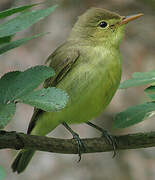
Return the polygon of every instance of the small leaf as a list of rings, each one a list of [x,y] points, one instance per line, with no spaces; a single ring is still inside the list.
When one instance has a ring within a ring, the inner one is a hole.
[[[155,101],[155,94],[149,94],[148,97],[149,95],[150,99],[153,99],[151,100]]]
[[[41,34],[37,34],[31,37],[21,39],[7,43],[0,47],[0,54],[2,54],[12,49],[20,46],[28,41],[33,39],[44,35],[48,33],[39,33]]]
[[[25,96],[21,97],[19,101],[25,103],[25,104],[29,104],[37,108],[41,109],[45,111],[54,111],[59,110],[65,107],[66,104],[68,100],[68,94],[63,91],[54,87],[52,87],[50,88],[44,89],[44,88],[40,90],[34,91],[30,93]]]
[[[8,104],[0,104],[0,129],[4,128],[10,121],[13,117],[16,109],[16,105],[14,103],[10,103]]]
[[[155,86],[151,86],[149,87],[144,90],[145,92],[150,94],[155,93]]]
[[[44,9],[31,11],[32,12],[26,12],[22,14],[21,14],[16,17],[12,19],[7,21],[7,22],[1,24],[0,27],[0,37],[3,37],[12,35],[24,29],[29,27],[40,20],[49,15],[54,11],[57,6],[57,5]]]
[[[5,36],[7,37],[0,38],[0,45],[6,43],[10,42],[12,37],[13,36]]]
[[[150,117],[155,114],[155,102],[150,102],[143,104],[130,107],[124,111],[117,114],[115,118],[114,125],[114,127],[119,128],[125,128],[127,127],[138,123],[149,117]]]
[[[0,89],[2,89],[0,96],[1,96],[5,95],[5,99],[2,100],[6,103],[9,101],[13,101],[26,94],[29,93],[40,85],[43,81],[52,76],[55,74],[52,68],[44,66],[37,66],[30,68],[14,76],[14,77],[11,81],[10,76],[12,74],[6,74],[2,77],[4,81],[0,80]],[[4,82],[5,80],[6,79],[6,82]],[[8,77],[9,80],[7,80]],[[5,86],[3,85],[6,84]]]
[[[119,88],[122,89],[131,87],[136,86],[144,85],[149,84],[151,84],[155,82],[155,70],[152,70],[152,71],[140,73],[141,72],[134,73],[132,78],[121,83]]]
[[[1,165],[0,167],[0,180],[4,180],[4,179],[6,176],[6,174],[4,169]]]
[[[152,71],[144,72],[136,72],[132,74],[132,77],[135,78],[142,78],[147,77],[145,78],[150,77],[155,77],[155,70],[150,70]]]
[[[9,93],[8,95],[9,91],[9,88],[8,88],[11,83],[14,82],[15,82],[15,78],[22,72],[19,71],[15,71],[7,73],[0,79],[0,104],[3,103],[8,103],[6,102],[10,99],[8,97]]]
[[[35,4],[27,5],[19,7],[17,7],[5,10],[0,12],[0,18],[4,18],[8,16],[12,16],[10,15],[21,12],[34,6],[41,4],[42,3],[37,3]]]
[[[147,96],[153,100],[155,100],[155,86],[151,86],[149,87],[144,90],[146,92]]]

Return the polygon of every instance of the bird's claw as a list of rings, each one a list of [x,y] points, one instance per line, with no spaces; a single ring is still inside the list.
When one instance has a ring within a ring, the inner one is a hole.
[[[110,135],[105,129],[102,133],[102,137],[105,137],[107,141],[111,146],[112,144],[113,150],[113,157],[112,155],[113,159],[116,155],[117,142],[114,136]]]
[[[78,147],[78,153],[79,157],[78,162],[82,161],[81,160],[82,151],[83,153],[85,150],[85,146],[81,139],[80,139],[79,135],[75,133],[73,136],[73,139],[75,139],[77,143]]]

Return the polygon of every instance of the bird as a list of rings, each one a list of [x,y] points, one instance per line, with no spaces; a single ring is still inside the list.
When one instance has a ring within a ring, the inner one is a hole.
[[[61,89],[68,93],[69,100],[65,108],[54,112],[46,112],[39,109],[35,109],[26,134],[45,136],[59,125],[62,124],[72,133],[73,137],[77,142],[79,155],[81,158],[81,149],[84,149],[84,145],[78,134],[71,129],[69,125],[72,124],[85,123],[100,130],[103,134],[114,147],[115,149],[115,142],[110,134],[105,130],[90,122],[93,119],[99,116],[105,109],[111,100],[119,86],[122,72],[122,60],[120,50],[120,44],[123,38],[125,29],[127,23],[144,15],[141,13],[129,16],[123,16],[105,9],[92,7],[79,17],[72,29],[66,41],[55,50],[47,59],[46,64],[54,69],[56,75],[46,80],[44,84],[44,88],[52,87],[56,87]],[[11,166],[13,171],[19,173],[23,172],[26,168],[35,152],[35,150],[27,149],[23,149],[18,154]]]

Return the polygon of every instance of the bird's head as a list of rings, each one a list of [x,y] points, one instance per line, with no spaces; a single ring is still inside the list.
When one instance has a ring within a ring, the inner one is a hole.
[[[86,11],[83,15],[80,16],[78,20],[75,24],[73,28],[70,36],[69,39],[76,40],[82,40],[82,41],[91,43],[95,45],[102,45],[102,43],[107,44],[119,45],[124,33],[124,28],[125,26],[128,22],[138,18],[139,17],[143,15],[141,13],[136,15],[128,16],[120,16],[120,15],[110,11],[104,9],[98,8],[90,8],[90,9]]]

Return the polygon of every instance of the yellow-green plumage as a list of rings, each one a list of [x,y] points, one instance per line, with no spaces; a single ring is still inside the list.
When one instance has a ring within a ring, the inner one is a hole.
[[[55,70],[56,74],[55,78],[48,79],[45,83],[45,87],[51,86],[55,86],[64,90],[69,94],[69,102],[65,108],[56,112],[45,112],[38,110],[35,111],[29,126],[28,133],[35,135],[45,135],[52,131],[57,126],[64,121],[69,124],[86,122],[96,117],[102,113],[111,100],[119,85],[121,77],[121,59],[119,47],[124,31],[124,25],[121,25],[122,19],[125,18],[107,10],[96,8],[92,8],[79,17],[79,18],[72,31],[67,41],[56,50],[48,59],[49,65]],[[13,171],[22,172],[26,167],[31,158],[34,153],[31,149],[21,151],[12,165]],[[104,28],[99,25],[103,20],[108,25]]]
[[[69,59],[68,61],[75,59],[75,63],[73,64],[71,69],[63,79],[55,86],[64,90],[68,93],[70,100],[66,107],[62,110],[58,112],[42,113],[37,121],[37,125],[34,126],[36,127],[32,130],[32,134],[44,135],[50,132],[51,130],[64,121],[70,124],[75,123],[79,123],[86,122],[91,119],[97,117],[104,109],[109,103],[115,92],[120,82],[121,74],[121,60],[119,48],[119,45],[123,35],[124,28],[123,26],[119,27],[120,26],[115,27],[115,32],[111,29],[104,30],[98,26],[99,22],[105,19],[109,24],[113,24],[118,22],[121,20],[121,16],[102,9],[92,8],[79,18],[79,19],[75,25],[67,41],[52,54],[48,59],[50,66],[56,70],[56,73],[59,72],[58,68],[62,69],[61,65],[64,60]],[[45,85],[46,87],[52,85],[53,79],[48,81]]]
[[[34,129],[33,129],[31,134],[44,135],[50,132],[52,128],[56,126],[64,121],[70,124],[73,123],[79,123],[86,122],[98,116],[102,112],[113,96],[120,82],[121,74],[121,60],[120,55],[118,49],[113,49],[113,53],[109,50],[107,50],[103,47],[85,47],[88,49],[83,49],[83,47],[78,46],[78,48],[80,55],[77,60],[72,69],[63,79],[60,83],[58,83],[57,87],[63,89],[68,93],[69,97],[69,102],[66,107],[62,110],[58,112],[50,112],[42,113],[39,118],[36,124]],[[96,55],[98,58],[94,57],[94,52]]]

